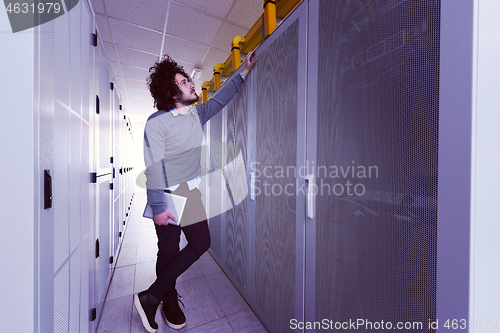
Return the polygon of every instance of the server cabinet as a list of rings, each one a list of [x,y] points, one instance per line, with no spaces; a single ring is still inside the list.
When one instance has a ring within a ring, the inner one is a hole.
[[[316,118],[308,135],[315,144],[310,155],[313,161],[316,186],[314,228],[306,246],[306,260],[314,263],[314,274],[308,275],[306,296],[312,301],[306,312],[310,322],[321,322],[325,317],[336,323],[363,320],[352,332],[372,332],[382,320],[388,325],[399,323],[421,323],[423,327],[409,327],[420,332],[432,332],[427,323],[436,321],[437,195],[438,174],[439,64],[440,1],[399,1],[374,3],[367,6],[361,2],[314,1],[310,8],[310,25],[316,25],[317,41],[311,41],[309,52],[318,63],[309,62],[310,71],[308,98],[315,100],[316,108],[309,108]],[[316,328],[317,332],[330,331],[331,326]]]
[[[471,123],[466,111],[460,112],[460,125],[453,126],[450,98],[440,98],[440,88],[452,85],[451,72],[443,70],[442,37],[447,42],[460,35],[465,37],[465,50],[472,36],[451,31],[451,18],[441,22],[442,1],[331,1],[311,0],[298,7],[258,49],[259,61],[244,89],[226,109],[220,127],[222,139],[246,147],[247,178],[253,191],[247,199],[245,218],[240,218],[239,206],[222,214],[215,246],[218,262],[270,331],[304,331],[308,322],[313,332],[334,329],[350,330],[342,323],[363,319],[354,331],[367,332],[378,328],[434,331],[439,311],[446,314],[446,301],[439,302],[438,295],[452,296],[446,281],[466,287],[468,276],[467,206],[468,182],[461,182],[460,192],[453,193],[450,182],[437,176],[444,171],[457,183],[459,174],[467,177],[468,132],[456,130]],[[461,153],[460,171],[450,169],[451,160],[447,152],[439,153],[438,146],[453,137],[467,143]],[[470,24],[472,3],[464,1],[453,11],[449,2],[446,12],[459,11]],[[466,304],[468,299],[464,290],[453,306],[463,318],[467,316]],[[247,132],[237,129],[236,118],[242,110],[247,110]],[[472,80],[465,74],[458,79],[467,84],[456,87],[462,90],[472,87]],[[438,256],[438,244],[443,248],[453,246],[456,253]],[[248,275],[238,272],[240,258],[247,263]],[[448,259],[464,269],[452,275]],[[438,200],[457,210],[441,207],[441,219],[438,225]],[[459,109],[471,104],[464,90]],[[460,197],[464,205],[457,207],[447,198]],[[465,246],[458,246],[450,239],[456,235]],[[440,115],[441,103],[446,103],[446,116]],[[444,58],[449,62],[457,61],[450,53]],[[381,328],[381,320],[396,326]],[[236,237],[240,227],[246,237]],[[451,216],[455,216],[456,226],[451,227]],[[438,271],[442,278],[439,292]],[[471,32],[471,25],[463,30]]]
[[[78,332],[91,330],[90,319],[92,276],[90,240],[92,236],[92,223],[90,218],[92,189],[90,178],[92,148],[90,144],[92,127],[90,114],[89,95],[92,85],[91,75],[82,75],[83,70],[92,68],[93,54],[90,35],[93,29],[93,22],[88,5],[83,2],[69,13],[34,29],[37,37],[35,45],[35,86],[39,92],[39,100],[35,110],[35,116],[38,120],[36,127],[40,135],[34,147],[39,160],[37,171],[41,190],[35,207],[39,212],[37,243],[39,276],[37,283],[39,304],[35,330],[55,332]],[[51,193],[47,194],[47,188],[51,188]],[[48,206],[47,199],[52,202]]]
[[[112,209],[113,199],[111,185],[113,174],[111,167],[112,148],[113,140],[123,149],[120,137],[124,137],[126,119],[122,120],[120,125],[113,127],[113,107],[118,108],[118,94],[111,95],[111,76],[102,45],[95,34],[94,18],[88,1],[81,1],[71,11],[33,29],[31,45],[27,50],[32,53],[32,62],[21,64],[32,76],[23,77],[23,90],[31,91],[32,109],[23,108],[22,112],[32,112],[32,122],[16,123],[24,141],[31,135],[33,144],[32,157],[28,164],[32,166],[34,184],[30,189],[28,185],[26,196],[18,196],[19,205],[30,206],[30,197],[33,201],[34,221],[29,228],[32,234],[26,234],[21,243],[26,244],[20,254],[30,252],[28,244],[32,241],[32,257],[20,259],[31,262],[32,271],[22,273],[33,278],[33,289],[30,297],[21,297],[26,291],[19,294],[21,307],[13,301],[12,307],[16,313],[24,313],[27,298],[34,302],[25,315],[33,318],[25,321],[37,332],[95,332],[112,271],[112,259],[117,250],[123,222],[112,220],[112,216],[119,218],[125,215],[123,204],[113,216]],[[132,194],[129,172],[127,195],[130,201]],[[116,193],[126,192],[118,181]],[[21,288],[16,284],[11,288],[27,290],[24,282]],[[14,100],[20,98],[15,94],[8,98]],[[126,142],[131,140],[129,127]],[[4,267],[9,272],[12,267]],[[29,221],[22,221],[29,226]]]
[[[209,157],[208,164],[210,176],[207,177],[207,195],[206,204],[211,233],[211,251],[212,255],[234,282],[239,291],[249,298],[248,289],[249,260],[248,253],[248,237],[246,205],[247,181],[246,172],[248,135],[247,130],[248,114],[248,96],[252,80],[248,78],[246,83],[241,86],[238,93],[220,113],[213,117],[207,125],[207,140],[209,144],[206,151]],[[222,188],[219,194],[216,189]],[[220,186],[213,182],[221,182]]]
[[[250,171],[255,173],[255,199],[251,208],[254,213],[254,232],[252,250],[255,259],[252,269],[253,300],[255,308],[269,329],[276,332],[289,332],[289,319],[302,317],[303,297],[300,286],[304,283],[303,279],[304,265],[301,253],[304,247],[305,199],[304,187],[306,175],[299,172],[305,164],[305,125],[306,51],[307,7],[301,5],[263,44],[256,67],[255,112],[254,157],[251,162]]]
[[[305,166],[305,134],[306,50],[307,4],[303,4],[295,10],[257,50],[258,61],[253,71],[234,98],[219,115],[215,116],[210,122],[211,158],[229,161],[241,154],[246,170],[231,169],[223,177],[223,186],[228,188],[229,195],[214,199],[221,201],[221,207],[229,207],[224,213],[209,219],[212,239],[211,252],[216,260],[268,329],[273,332],[284,332],[289,330],[289,318],[303,318],[304,297],[301,291],[304,281],[304,264],[303,260],[305,211],[305,194],[304,190],[306,174],[298,174]],[[247,189],[251,192],[243,202],[238,203],[232,194]],[[218,152],[215,142],[225,142]],[[242,67],[232,75],[239,75]],[[209,201],[214,200],[209,191]]]
[[[112,146],[112,103],[111,76],[100,38],[95,49],[96,54],[95,59],[95,99],[96,107],[94,125],[94,152],[95,188],[96,194],[94,198],[95,216],[95,233],[96,237],[95,242],[96,262],[95,307],[99,319],[111,276],[112,263],[111,259],[113,242],[112,235],[112,215],[113,203],[111,158]]]
[[[222,202],[223,198],[221,194],[217,195],[210,191],[211,187],[216,187],[221,188],[226,185],[222,183],[222,179],[219,177],[213,178],[209,177],[205,177],[206,183],[206,192],[205,207],[208,216],[211,216],[208,221],[210,228],[211,244],[210,251],[215,258],[221,260],[223,253],[223,242],[222,215],[213,215],[211,211],[212,210],[218,209],[217,206],[222,206]],[[223,158],[222,144],[223,138],[223,118],[224,110],[223,110],[217,114],[206,124],[208,136],[210,143],[208,147],[209,157],[208,165],[206,166],[206,170],[212,170],[221,165]],[[220,182],[220,184],[215,184],[211,182]]]
[[[222,258],[224,266],[233,278],[241,293],[248,297],[249,285],[248,223],[247,218],[247,200],[239,202],[239,198],[238,194],[245,190],[247,183],[244,170],[235,167],[227,168],[225,176],[230,193],[224,200],[228,201],[225,206],[232,208],[221,215],[224,233],[222,237],[225,243],[221,246],[224,250]],[[247,81],[240,89],[240,90],[229,104],[225,108],[225,140],[228,144],[224,146],[225,161],[238,161],[246,166],[247,162],[248,128],[248,118],[249,104],[248,97],[252,82],[249,77]]]
[[[120,121],[119,106],[119,95],[116,89],[116,83],[112,80],[112,141],[111,163],[112,191],[112,199],[113,203],[112,216],[112,252],[113,262],[115,262],[114,258],[118,255],[118,248],[120,243],[121,231],[120,215],[121,207],[120,203],[121,197],[121,191],[120,182],[117,173],[121,160],[122,151],[121,150],[121,144],[122,130]]]

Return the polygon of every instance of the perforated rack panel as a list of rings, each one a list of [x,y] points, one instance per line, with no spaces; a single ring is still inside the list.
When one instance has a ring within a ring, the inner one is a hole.
[[[276,170],[280,167],[295,166],[297,162],[297,88],[299,41],[299,20],[295,20],[260,56],[257,64],[256,107],[256,169],[259,173],[255,206],[255,262],[254,275],[256,288],[255,293],[256,303],[278,332],[285,332],[290,328],[286,318],[294,318],[295,289],[296,221],[295,192],[291,190],[292,195],[288,195],[282,190],[289,184],[295,184],[295,179],[292,174],[281,177],[266,177],[264,171],[266,167]]]
[[[440,3],[432,0],[384,1],[339,1],[321,0],[320,5],[319,29],[317,166],[322,168],[317,181],[321,194],[317,197],[315,310],[318,322],[325,318],[340,322],[361,319],[373,323],[390,322],[394,330],[398,322],[422,323],[422,327],[402,328],[398,332],[431,332],[427,324],[436,318],[437,181],[438,133],[438,82]],[[372,333],[377,327],[367,325],[351,331]]]

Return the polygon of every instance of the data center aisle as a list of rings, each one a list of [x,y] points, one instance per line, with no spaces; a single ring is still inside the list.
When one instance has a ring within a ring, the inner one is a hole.
[[[183,310],[187,319],[186,327],[178,331],[170,329],[163,320],[158,309],[156,319],[159,326],[158,332],[223,333],[249,333],[268,332],[255,315],[208,252],[207,251],[197,262],[178,278],[177,288],[182,300],[186,306]],[[146,332],[142,325],[139,315],[133,306],[133,294],[148,288],[155,278],[155,264],[157,248],[157,239],[152,221],[142,217],[142,212],[146,199],[145,190],[136,191],[132,205],[123,243],[98,327],[97,332],[132,332]],[[185,245],[185,239],[182,233],[181,248]]]

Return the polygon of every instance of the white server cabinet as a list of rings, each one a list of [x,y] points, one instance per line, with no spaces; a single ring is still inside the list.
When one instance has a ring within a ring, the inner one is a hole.
[[[122,111],[113,111],[119,107],[117,92],[110,89],[113,78],[100,41],[95,32],[94,15],[88,1],[79,1],[70,12],[30,30],[16,34],[11,33],[6,12],[1,13],[2,44],[9,48],[12,56],[2,55],[2,95],[9,118],[2,125],[2,157],[12,156],[12,163],[1,163],[6,176],[2,182],[2,206],[8,231],[3,234],[1,245],[6,256],[2,256],[2,270],[9,273],[2,282],[4,295],[10,299],[2,309],[2,330],[36,332],[95,332],[114,266],[110,261],[119,251],[119,233],[124,231],[123,227],[132,197],[130,158],[127,150],[131,145],[130,126]],[[122,166],[123,182],[116,181],[113,192],[110,187],[113,175],[111,152],[115,140],[120,148],[119,156],[130,164]],[[113,193],[126,193],[126,200],[113,211]],[[112,119],[121,119],[121,124],[113,127]],[[119,222],[111,220],[113,216],[124,220]]]
[[[106,60],[102,44],[99,39],[96,47],[95,66],[95,91],[94,89],[96,108],[94,118],[94,143],[95,159],[94,163],[95,183],[95,195],[94,199],[95,215],[95,228],[96,234],[95,241],[96,273],[95,304],[97,311],[97,318],[99,318],[111,277],[113,249],[113,241],[112,232],[113,228],[112,219],[113,214],[112,181],[112,165],[111,161],[112,143],[112,92],[111,87],[112,77]]]

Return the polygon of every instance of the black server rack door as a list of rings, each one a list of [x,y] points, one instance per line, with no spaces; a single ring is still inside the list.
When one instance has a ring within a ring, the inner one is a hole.
[[[220,166],[222,162],[222,145],[217,143],[222,143],[222,118],[223,112],[221,111],[210,120],[210,154],[211,162],[209,168],[215,168],[215,166]],[[222,259],[222,222],[221,215],[216,215],[209,218],[211,242],[211,246],[210,248],[214,255],[218,256],[218,259]],[[210,209],[218,205],[223,205],[220,202],[223,198],[209,193],[207,199],[209,203],[207,208]],[[208,188],[210,192],[210,186],[215,186],[215,184],[208,184]],[[216,178],[215,179],[211,179],[208,181],[214,181],[219,180]],[[209,210],[208,213],[209,215],[213,215]]]
[[[315,309],[316,320],[327,318],[336,323],[363,320],[352,332],[371,332],[378,330],[409,332],[431,332],[428,323],[436,318],[437,160],[439,25],[439,1],[339,1],[321,0],[319,14],[319,35],[317,149],[317,183],[321,192],[317,197]],[[396,328],[397,323],[411,323]]]
[[[225,245],[225,267],[231,274],[235,283],[243,290],[247,288],[247,268],[248,262],[247,245],[247,217],[246,200],[239,202],[241,198],[241,193],[246,193],[245,189],[246,181],[244,170],[237,168],[229,168],[230,175],[228,175],[234,207],[226,213],[226,217],[224,227],[226,240]],[[227,116],[227,137],[228,161],[234,161],[241,158],[242,164],[246,166],[247,142],[248,92],[249,86],[245,83],[226,108]]]
[[[256,81],[256,159],[251,171],[256,173],[255,184],[255,266],[252,271],[255,287],[255,304],[278,333],[290,331],[289,320],[295,317],[296,237],[296,180],[294,172],[297,164],[297,93],[299,42],[299,20],[296,20],[281,33],[259,56],[253,77]]]

